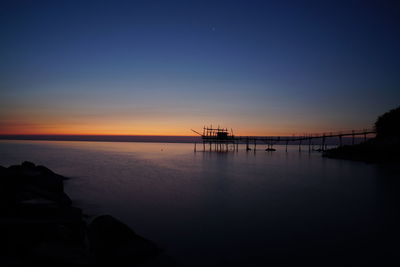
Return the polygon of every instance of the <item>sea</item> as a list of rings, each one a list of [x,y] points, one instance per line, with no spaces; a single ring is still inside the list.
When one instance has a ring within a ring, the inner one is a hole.
[[[8,166],[27,161],[46,166],[52,170],[69,178],[65,183],[65,191],[73,199],[73,205],[82,208],[88,222],[99,215],[110,214],[128,225],[138,234],[157,243],[168,257],[179,266],[301,266],[355,266],[399,264],[399,216],[400,198],[399,167],[395,164],[377,164],[325,158],[318,151],[309,151],[307,147],[289,146],[287,153],[284,146],[274,146],[278,151],[271,152],[260,146],[256,150],[246,151],[245,146],[240,144],[238,151],[202,151],[202,146],[197,145],[196,152],[192,143],[51,141],[0,140],[0,165]]]

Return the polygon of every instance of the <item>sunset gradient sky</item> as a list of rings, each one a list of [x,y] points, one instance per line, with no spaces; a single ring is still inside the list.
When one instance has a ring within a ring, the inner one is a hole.
[[[109,1],[1,1],[0,14],[0,134],[61,134],[192,135],[191,128],[198,129],[211,124],[234,129],[238,135],[283,135],[297,133],[331,131],[370,127],[378,115],[400,105],[400,1],[120,1]]]

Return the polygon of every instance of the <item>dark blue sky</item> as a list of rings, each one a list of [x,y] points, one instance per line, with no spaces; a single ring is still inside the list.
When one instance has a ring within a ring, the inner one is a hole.
[[[212,123],[234,128],[242,134],[276,134],[338,130],[369,127],[378,115],[400,104],[400,1],[67,1],[3,1],[0,10],[0,59],[0,133],[32,133],[191,134],[186,130]]]

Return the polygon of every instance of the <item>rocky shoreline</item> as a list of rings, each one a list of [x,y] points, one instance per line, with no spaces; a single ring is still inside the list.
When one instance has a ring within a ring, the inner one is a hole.
[[[85,220],[81,209],[73,206],[70,198],[64,191],[64,182],[66,178],[43,166],[37,166],[30,162],[24,162],[20,165],[15,165],[7,168],[0,166],[0,204],[1,208],[0,223],[1,246],[0,255],[0,265],[5,266],[12,265],[35,266],[109,265],[120,266],[171,266],[171,262],[166,262],[161,249],[153,242],[138,235],[126,225],[110,215],[104,215],[96,217],[89,223]]]
[[[362,161],[368,163],[381,163],[400,162],[400,143],[399,139],[395,138],[387,139],[374,138],[362,143],[358,144],[339,147],[327,150],[323,153],[323,157],[341,159],[351,160],[358,161]]]
[[[359,161],[363,161],[369,163],[383,163],[400,162],[400,107],[387,112],[378,117],[375,123],[374,128],[376,133],[376,137],[359,144],[348,146],[343,146],[325,151],[323,154],[324,157]]]

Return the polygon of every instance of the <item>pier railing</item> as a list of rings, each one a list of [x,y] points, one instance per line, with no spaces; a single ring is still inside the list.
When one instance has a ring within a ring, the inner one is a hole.
[[[246,150],[252,150],[249,145],[253,145],[253,149],[256,149],[257,144],[267,144],[267,151],[273,151],[273,144],[285,144],[287,152],[287,146],[294,143],[298,144],[301,151],[301,145],[308,145],[309,151],[311,151],[312,142],[314,140],[320,140],[318,151],[322,151],[327,149],[327,140],[331,138],[338,138],[338,145],[343,146],[343,137],[351,137],[352,144],[355,144],[355,137],[363,137],[364,142],[369,137],[374,136],[376,132],[374,129],[364,129],[360,130],[339,131],[333,132],[313,133],[288,136],[237,136],[226,134],[221,135],[215,134],[213,135],[209,134],[201,135],[203,143],[203,150],[206,150],[206,145],[208,145],[210,151],[214,149],[218,151],[230,151],[230,146],[237,151],[239,144],[246,144]],[[195,145],[195,151],[196,149],[196,143]]]

